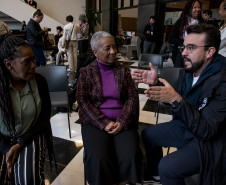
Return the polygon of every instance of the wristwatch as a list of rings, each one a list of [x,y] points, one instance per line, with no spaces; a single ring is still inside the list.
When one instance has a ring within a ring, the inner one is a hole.
[[[173,100],[175,101],[171,101],[173,102],[171,103],[173,108],[177,108],[180,102],[176,101],[178,100]]]

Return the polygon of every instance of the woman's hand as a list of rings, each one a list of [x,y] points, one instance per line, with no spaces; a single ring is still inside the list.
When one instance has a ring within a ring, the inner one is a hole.
[[[111,130],[107,132],[110,134],[116,135],[114,134],[116,134],[122,130],[122,127],[120,123],[118,122],[114,123],[114,124]]]
[[[6,154],[6,161],[8,174],[8,178],[11,179],[13,175],[13,169],[15,162],[19,155],[21,146],[19,144],[15,144],[15,146],[14,144]]]

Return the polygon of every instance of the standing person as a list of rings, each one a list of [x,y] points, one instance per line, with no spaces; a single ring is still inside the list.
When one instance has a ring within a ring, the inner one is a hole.
[[[65,25],[63,31],[64,29],[62,43],[67,51],[68,60],[69,64],[69,71],[73,71],[76,72],[77,65],[77,61],[78,43],[77,34],[79,31],[79,30],[78,26],[73,24],[73,16],[70,15],[66,17],[66,21],[69,23]]]
[[[157,21],[155,16],[151,16],[149,22],[150,23],[146,25],[144,29],[143,33],[145,36],[145,38],[143,48],[143,53],[148,53],[152,54],[154,51],[156,46],[156,42],[159,40],[159,36],[161,31],[156,21]]]
[[[10,31],[8,27],[4,22],[0,20],[0,35],[10,33]]]
[[[43,19],[43,14],[40,9],[38,9],[34,12],[33,17],[28,23],[27,28],[27,39],[28,43],[31,47],[33,51],[35,56],[35,60],[36,66],[45,66],[46,64],[46,60],[43,49],[44,49],[44,35],[48,34],[48,28],[44,27],[42,30],[39,24]]]
[[[214,18],[212,18],[212,11],[208,9],[206,10],[204,10],[202,14],[203,14],[203,18],[205,23],[207,24],[211,24],[217,27],[218,28],[219,28],[218,23],[218,21]]]
[[[146,96],[153,100],[172,104],[173,120],[168,122],[152,126],[143,131],[142,135],[147,153],[150,160],[151,173],[155,176],[159,173],[162,185],[185,185],[184,178],[198,173],[200,174],[199,185],[221,185],[226,184],[226,105],[226,58],[218,54],[218,50],[220,45],[220,32],[215,26],[208,24],[196,24],[188,27],[184,43],[180,48],[182,53],[185,67],[180,73],[178,78],[173,88],[165,79],[157,78],[157,72],[150,63],[151,71],[137,70],[132,74],[136,82],[141,82],[153,85],[145,91]],[[162,146],[167,147],[176,147],[177,151],[169,154],[162,158]],[[155,86],[158,82],[162,83],[162,86]]]
[[[220,28],[221,36],[221,42],[219,50],[219,54],[220,54],[226,57],[226,0],[225,0],[220,4],[219,11],[220,16],[221,14],[222,19],[222,23]]]
[[[0,117],[0,166],[1,170],[0,177],[0,184],[27,184],[31,185],[36,184],[44,184],[44,167],[46,152],[46,145],[49,150],[50,158],[52,160],[53,149],[52,142],[52,135],[50,123],[51,111],[51,105],[47,82],[41,75],[35,73],[35,68],[34,55],[31,48],[29,46],[25,41],[12,35],[5,34],[0,36]]]
[[[28,4],[34,8],[38,9],[37,8],[37,2],[33,0],[30,0]]]
[[[63,36],[62,31],[63,33],[63,28],[61,26],[57,26],[56,29],[57,34],[55,35],[54,36],[55,45],[58,46],[59,39]]]
[[[87,66],[81,69],[77,85],[77,92],[76,94],[79,107],[79,118],[82,124],[82,135],[84,144],[84,148],[86,157],[85,162],[85,169],[88,181],[90,185],[124,185],[130,183],[135,184],[137,181],[137,170],[136,166],[137,162],[138,142],[138,138],[137,127],[139,115],[139,103],[138,94],[133,82],[129,69],[118,63],[116,59],[116,48],[114,39],[108,32],[100,31],[94,34],[91,39],[91,47],[97,59]]]
[[[79,16],[79,20],[80,22],[78,26],[79,27],[78,40],[78,45],[79,53],[87,53],[89,42],[89,24],[88,24],[86,16],[83,14],[82,14]]]
[[[201,0],[189,0],[185,6],[185,7],[180,17],[176,22],[174,25],[170,35],[168,41],[172,46],[173,44],[173,53],[172,58],[174,65],[174,67],[183,67],[183,60],[180,51],[178,50],[178,46],[182,45],[185,37],[187,33],[186,32],[186,27],[190,25],[203,23],[203,20],[201,15],[201,11],[202,5],[200,1]]]
[[[26,32],[27,30],[27,26],[25,21],[22,21],[21,25],[22,23],[21,31]]]

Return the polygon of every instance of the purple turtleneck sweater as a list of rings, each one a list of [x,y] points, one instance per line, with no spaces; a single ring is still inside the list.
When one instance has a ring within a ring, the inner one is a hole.
[[[122,111],[122,106],[119,100],[119,96],[117,90],[116,84],[114,76],[113,66],[110,64],[106,64],[99,61],[101,60],[97,59],[101,78],[101,82],[103,93],[104,102],[102,103],[100,107],[100,111],[106,116],[111,119],[117,119],[121,113]]]

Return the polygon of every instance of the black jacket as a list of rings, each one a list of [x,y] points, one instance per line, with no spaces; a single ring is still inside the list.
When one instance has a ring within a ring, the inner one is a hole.
[[[161,30],[159,25],[156,23],[154,23],[153,26],[153,34],[150,33],[150,34],[145,33],[148,31],[152,32],[151,31],[151,25],[149,24],[146,25],[144,29],[143,34],[145,35],[145,39],[146,41],[155,42],[158,40],[161,34],[162,30]]]
[[[192,86],[193,73],[187,73],[182,70],[176,83],[175,88],[178,93],[182,95],[183,99],[177,108],[173,110],[174,119],[181,120],[185,124],[188,129],[194,136],[200,151],[200,185],[222,185],[226,184],[226,58],[218,54],[206,67],[203,71],[195,85]]]
[[[34,46],[32,45],[37,46],[43,48],[44,46],[44,41],[43,43],[44,38],[43,37],[45,33],[45,31],[41,29],[40,25],[32,19],[31,18],[27,25],[27,40],[29,45]]]

